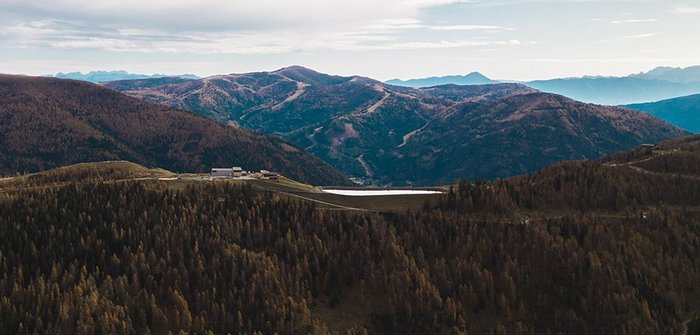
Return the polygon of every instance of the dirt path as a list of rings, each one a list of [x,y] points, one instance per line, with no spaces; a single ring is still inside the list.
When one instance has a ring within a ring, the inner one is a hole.
[[[635,161],[624,163],[608,163],[604,165],[614,167],[626,167],[640,173],[651,175],[668,177],[669,176],[677,176],[688,179],[692,179],[696,180],[700,179],[700,176],[683,174],[675,173],[666,173],[651,171],[634,165],[650,161],[669,154],[680,152],[678,149],[672,149],[674,150],[656,152],[650,157]]]
[[[390,96],[390,94],[386,92],[384,92],[384,96],[377,102],[371,106],[369,107],[364,115],[371,114],[375,112],[379,107],[381,107]]]
[[[408,133],[403,136],[403,143],[396,147],[399,148],[400,148],[406,145],[409,139],[416,134],[424,129],[429,125],[430,121],[427,121],[423,126]]]
[[[700,176],[683,174],[675,173],[666,173],[650,171],[636,166],[626,166],[629,168],[641,173],[646,174],[659,176],[666,177],[679,177],[683,178],[688,179],[700,180]]]
[[[624,163],[611,163],[605,164],[612,167],[627,166],[641,163],[646,162],[671,153],[678,152],[677,148],[676,150],[670,151],[663,151],[652,154],[652,156],[641,160]]]
[[[373,172],[371,168],[368,163],[364,160],[364,154],[359,155],[356,159],[361,165],[365,171],[366,176],[370,177],[373,176]]]
[[[315,138],[315,136],[325,127],[323,126],[319,126],[321,127],[314,128],[314,129],[313,133],[305,137],[312,143],[312,144],[304,149],[308,151],[309,150],[318,145],[318,143]]]
[[[376,91],[384,94],[382,98],[367,109],[364,112],[360,111],[356,112],[351,115],[355,116],[365,116],[374,113],[378,108],[382,106],[385,102],[391,95],[390,93],[385,91],[381,86],[375,84],[374,88]]]
[[[295,100],[304,93],[306,88],[309,85],[301,82],[296,82],[297,88],[297,90],[291,95],[281,102],[271,107],[271,109],[275,110],[280,108],[285,104]]]

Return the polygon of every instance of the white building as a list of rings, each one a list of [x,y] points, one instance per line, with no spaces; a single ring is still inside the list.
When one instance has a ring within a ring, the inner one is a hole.
[[[260,170],[260,179],[269,179],[276,180],[280,177],[279,176],[277,173],[271,172],[267,170]]]
[[[229,177],[233,176],[234,170],[233,168],[212,168],[211,172],[211,176],[214,177]]]

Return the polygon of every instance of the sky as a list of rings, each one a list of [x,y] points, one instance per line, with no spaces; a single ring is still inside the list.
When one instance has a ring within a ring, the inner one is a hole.
[[[195,74],[200,76],[273,70],[292,65],[301,65],[321,72],[343,75],[361,75],[382,80],[461,74],[478,71],[494,79],[525,80],[588,75],[622,76],[662,66],[682,67],[700,64],[700,0],[294,0],[197,0],[0,0],[0,73],[42,75],[60,72],[103,70],[126,70],[134,73]]]

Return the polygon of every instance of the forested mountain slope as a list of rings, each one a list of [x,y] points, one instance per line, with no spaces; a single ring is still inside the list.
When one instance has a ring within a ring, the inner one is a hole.
[[[141,101],[91,83],[49,78],[0,75],[0,173],[5,174],[43,170],[58,166],[81,162],[122,159],[175,171],[204,172],[213,167],[240,165],[248,169],[271,169],[302,181],[319,184],[349,184],[347,178],[315,157],[281,139],[245,130],[226,127],[207,119],[182,111]]]
[[[195,80],[177,79],[158,79],[112,82],[104,85],[139,98],[188,110],[226,124],[238,125],[269,134],[278,134],[313,153],[346,174],[371,183],[402,185],[412,184],[429,185],[454,182],[460,178],[494,178],[526,173],[567,159],[594,159],[610,153],[631,149],[642,143],[655,142],[684,135],[683,131],[643,113],[620,108],[584,104],[560,96],[543,93],[519,84],[500,84],[465,86],[449,85],[418,89],[388,85],[368,78],[331,76],[300,67],[291,67],[272,72],[224,75]]]
[[[646,112],[658,118],[694,133],[700,133],[700,94],[693,95],[666,100],[648,103],[627,105],[626,107]]]
[[[209,182],[175,187],[165,181],[97,182],[9,191],[0,188],[0,333],[152,333],[183,332],[245,333],[528,334],[679,334],[696,332],[700,313],[700,184],[700,137],[692,137],[662,144],[658,149],[640,149],[600,161],[563,163],[529,175],[491,182],[460,182],[443,197],[416,212],[385,215],[322,209],[311,203],[245,186]]]

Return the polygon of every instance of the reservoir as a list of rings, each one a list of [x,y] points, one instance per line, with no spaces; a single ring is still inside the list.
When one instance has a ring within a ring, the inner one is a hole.
[[[358,189],[323,189],[323,192],[328,193],[347,196],[377,196],[400,195],[418,195],[435,194],[439,194],[443,193],[442,191],[432,190],[408,189],[368,189],[364,190]]]

